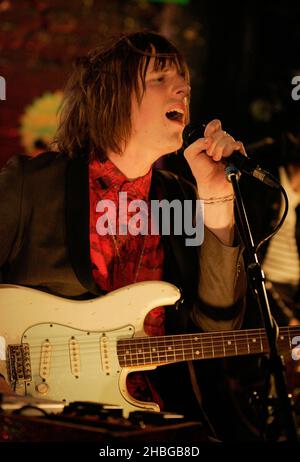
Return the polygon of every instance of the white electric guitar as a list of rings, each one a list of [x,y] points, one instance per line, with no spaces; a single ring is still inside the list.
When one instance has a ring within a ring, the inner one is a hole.
[[[216,358],[269,352],[267,338],[263,329],[242,330],[152,337],[145,336],[143,325],[146,314],[157,306],[173,305],[180,299],[180,291],[174,286],[165,282],[148,281],[134,284],[110,293],[103,297],[86,301],[76,301],[65,299],[35,290],[18,286],[8,285],[0,285],[0,372],[6,376],[18,394],[67,402],[78,401],[91,401],[122,406],[126,417],[133,410],[141,409],[159,411],[158,404],[138,401],[128,394],[126,386],[126,378],[129,373],[138,370],[154,369],[158,366],[187,360]],[[300,326],[281,328],[278,340],[279,351],[299,352],[300,337],[294,342],[295,337],[300,336]]]

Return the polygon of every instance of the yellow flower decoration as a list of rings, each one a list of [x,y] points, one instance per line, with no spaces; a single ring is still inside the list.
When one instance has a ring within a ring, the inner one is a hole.
[[[63,92],[59,91],[54,92],[46,92],[40,97],[34,100],[32,104],[26,107],[25,111],[20,120],[21,127],[20,128],[21,142],[28,154],[32,153],[35,149],[36,140],[42,142],[47,145],[51,142],[56,131],[58,120],[58,110],[61,104]]]

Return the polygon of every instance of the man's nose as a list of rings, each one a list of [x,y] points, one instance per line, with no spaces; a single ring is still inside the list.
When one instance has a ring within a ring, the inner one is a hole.
[[[175,88],[176,94],[182,94],[186,97],[188,97],[190,95],[191,89],[190,85],[183,79],[181,79],[181,80],[177,82]]]

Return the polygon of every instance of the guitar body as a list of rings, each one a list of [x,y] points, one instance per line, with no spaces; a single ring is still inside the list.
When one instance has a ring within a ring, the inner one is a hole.
[[[80,302],[61,298],[28,288],[7,285],[0,286],[0,333],[1,337],[0,348],[0,371],[14,383],[18,394],[69,402],[76,401],[90,401],[121,406],[126,416],[131,410],[144,409],[159,411],[158,404],[137,401],[127,393],[126,382],[127,374],[136,370],[154,369],[156,365],[125,367],[120,367],[117,351],[117,341],[121,339],[146,336],[143,327],[144,320],[149,311],[158,306],[173,305],[180,297],[180,291],[174,286],[165,282],[148,281],[130,285],[99,298]]]
[[[18,394],[66,402],[81,401],[91,401],[123,407],[125,417],[133,410],[142,409],[159,411],[159,406],[155,403],[137,401],[127,392],[126,379],[129,373],[138,370],[154,369],[158,366],[182,361],[208,359],[242,355],[269,353],[269,348],[265,329],[238,330],[149,337],[145,335],[143,327],[145,317],[153,309],[159,306],[173,305],[180,299],[180,291],[174,286],[166,282],[148,281],[134,284],[112,292],[100,298],[84,301],[76,301],[65,299],[24,287],[5,285],[0,286],[0,372],[6,376]],[[300,326],[287,326],[279,329],[277,344],[280,351],[289,353],[296,360],[300,359]]]

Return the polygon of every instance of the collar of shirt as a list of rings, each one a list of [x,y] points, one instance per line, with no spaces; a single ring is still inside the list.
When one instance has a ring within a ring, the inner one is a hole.
[[[113,191],[116,192],[121,191],[130,193],[130,195],[139,199],[148,200],[152,176],[152,167],[147,174],[130,181],[118,168],[113,162],[108,159],[104,162],[101,162],[94,158],[90,163],[90,178],[98,183],[102,190],[103,197]]]

